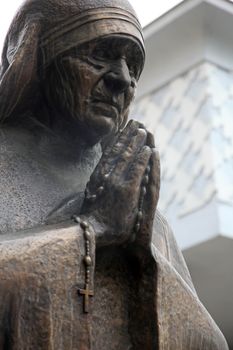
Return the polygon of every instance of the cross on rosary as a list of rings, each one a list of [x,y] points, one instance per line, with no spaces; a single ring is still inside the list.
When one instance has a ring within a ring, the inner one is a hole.
[[[89,285],[87,283],[85,286],[85,289],[79,289],[78,291],[79,295],[83,296],[83,309],[84,313],[89,313],[89,298],[94,296],[94,292],[93,291],[89,289]]]

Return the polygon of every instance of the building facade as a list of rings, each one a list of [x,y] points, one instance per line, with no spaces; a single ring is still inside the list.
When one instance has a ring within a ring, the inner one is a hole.
[[[161,156],[162,177],[159,207],[168,220],[172,227],[179,245],[183,251],[200,298],[220,327],[227,338],[229,344],[233,349],[233,278],[230,271],[233,264],[233,231],[233,42],[231,37],[233,32],[233,3],[226,0],[186,0],[163,16],[146,27],[144,31],[147,55],[147,60],[132,114],[133,118],[140,120],[154,133],[157,147]]]

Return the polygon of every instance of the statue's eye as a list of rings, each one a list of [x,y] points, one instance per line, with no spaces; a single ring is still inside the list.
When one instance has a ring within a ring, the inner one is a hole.
[[[100,41],[94,46],[92,53],[92,57],[95,59],[103,61],[111,61],[115,59],[120,56],[119,50],[117,44],[116,46],[115,40],[105,40],[107,39]]]
[[[97,49],[96,47],[92,53],[92,57],[95,59],[103,61],[108,61],[113,59],[114,58],[113,54],[111,50],[107,50],[107,48],[101,47],[97,47]]]

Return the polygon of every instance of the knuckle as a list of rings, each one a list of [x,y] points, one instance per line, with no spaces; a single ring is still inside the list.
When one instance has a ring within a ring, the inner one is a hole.
[[[132,146],[130,146],[125,150],[124,155],[121,156],[121,160],[124,161],[129,158],[130,158],[133,152],[133,150]]]
[[[124,145],[124,143],[123,142],[119,140],[119,141],[112,146],[112,149],[113,153],[118,153]]]

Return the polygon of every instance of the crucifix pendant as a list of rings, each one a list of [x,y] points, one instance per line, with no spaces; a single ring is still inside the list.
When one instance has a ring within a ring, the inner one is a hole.
[[[83,309],[84,313],[89,313],[89,298],[94,296],[94,292],[93,291],[89,289],[89,285],[87,283],[85,286],[85,289],[79,289],[78,291],[79,295],[83,296]]]

